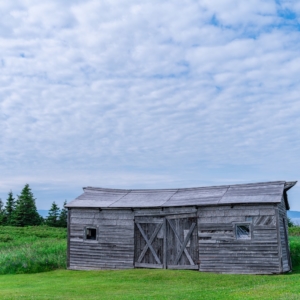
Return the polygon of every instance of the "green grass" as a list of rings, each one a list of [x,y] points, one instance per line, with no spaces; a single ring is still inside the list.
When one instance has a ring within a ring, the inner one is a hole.
[[[66,268],[66,229],[62,228],[53,228],[45,226],[31,227],[14,227],[4,226],[0,228],[0,274],[15,274],[34,273],[48,271],[61,268]]]
[[[66,230],[59,228],[50,228],[46,226],[21,228],[11,227],[0,227],[0,274],[9,274],[0,276],[0,299],[133,299],[290,299],[300,299],[300,236],[290,236],[290,243],[294,272],[281,275],[236,275],[216,274],[182,270],[163,270],[137,269],[121,271],[73,271],[65,270],[66,264]],[[53,271],[40,273],[35,273],[54,269],[62,269]]]
[[[15,275],[5,275],[0,277],[0,299],[114,299],[236,299],[300,299],[300,272],[295,272],[283,275],[232,275],[214,274],[183,270],[164,270],[135,269],[123,271],[73,271],[61,270],[37,274]]]

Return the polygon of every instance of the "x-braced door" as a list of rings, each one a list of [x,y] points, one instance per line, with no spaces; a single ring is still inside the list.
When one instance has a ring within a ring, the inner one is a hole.
[[[165,223],[163,218],[149,217],[137,217],[135,220],[135,267],[156,268],[163,268],[164,258],[163,259],[164,241],[164,229]]]
[[[197,227],[197,220],[196,216],[184,214],[186,215],[175,215],[164,217],[136,217],[135,224],[136,224],[135,233],[135,267],[158,268],[183,269],[198,269],[198,250]]]
[[[198,269],[199,267],[197,263],[199,259],[198,250],[198,243],[197,220],[196,216],[189,216],[191,217],[183,216],[171,216],[166,218],[166,229],[167,247],[167,267],[170,269]]]

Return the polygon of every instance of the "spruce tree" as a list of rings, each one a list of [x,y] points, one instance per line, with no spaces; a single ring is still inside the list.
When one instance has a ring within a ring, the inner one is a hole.
[[[14,225],[23,227],[25,226],[29,226],[40,225],[41,221],[41,218],[37,211],[35,201],[35,199],[28,184],[26,184],[23,189],[16,202],[15,215],[14,213],[13,223]]]
[[[5,223],[6,220],[5,219],[5,214],[4,205],[2,200],[0,197],[0,225],[5,225],[6,221]]]
[[[48,226],[57,227],[59,226],[59,220],[60,210],[59,208],[55,202],[53,202],[51,207],[49,211],[48,210],[48,215],[46,221],[46,223]]]
[[[59,218],[59,226],[61,227],[65,227],[66,229],[67,225],[67,220],[68,210],[65,208],[66,202],[67,204],[66,199],[63,204],[63,208],[61,210]]]
[[[14,199],[13,194],[11,190],[8,194],[8,197],[6,203],[5,209],[6,221],[6,225],[12,225],[14,222],[14,216],[16,203],[15,202],[15,197]]]

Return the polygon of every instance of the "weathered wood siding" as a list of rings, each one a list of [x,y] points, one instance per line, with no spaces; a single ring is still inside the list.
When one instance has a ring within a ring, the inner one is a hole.
[[[261,205],[236,205],[232,206],[228,205],[215,207],[202,207],[198,209],[198,226],[199,248],[200,271],[228,273],[269,274],[280,272],[280,263],[277,231],[276,222],[276,205]],[[251,222],[252,237],[248,240],[237,240],[235,236],[235,223],[240,223]]]
[[[70,224],[69,269],[116,269],[133,268],[134,252],[134,220],[133,213],[130,209],[107,210],[92,209],[72,208],[70,211]],[[85,240],[85,236],[84,231],[86,226],[97,227],[97,240]]]
[[[133,236],[139,232],[135,228],[135,221],[151,219],[148,223],[141,223],[144,231],[151,231],[148,235],[148,240],[156,225],[150,223],[157,219],[165,220],[164,226],[168,226],[168,220],[176,225],[174,219],[178,222],[186,222],[185,218],[190,218],[192,214],[196,214],[198,247],[193,247],[199,254],[199,260],[194,260],[195,265],[199,264],[199,271],[229,273],[270,274],[284,272],[289,270],[289,255],[284,233],[283,221],[286,222],[286,214],[284,202],[280,204],[234,205],[206,206],[197,208],[193,207],[135,209],[133,213],[132,209],[107,209],[103,210],[95,209],[73,208],[69,209],[69,224],[68,265],[70,269],[113,269],[134,268],[134,262],[138,260],[137,253],[141,252],[145,245],[145,241]],[[242,224],[249,223],[251,230],[251,239],[237,240],[235,234],[235,227],[238,223]],[[162,255],[167,255],[171,244],[163,246],[159,231],[153,243],[153,247],[158,252],[161,263],[166,260]],[[85,240],[85,227],[97,228],[97,240]],[[156,263],[151,261],[152,254],[148,251],[141,262],[152,263],[154,267]],[[177,265],[184,266],[191,262],[181,261]],[[183,228],[188,231],[190,223]],[[190,244],[187,244],[187,251],[190,252]],[[167,260],[164,267],[172,263]],[[181,259],[186,259],[185,252]],[[158,250],[165,247],[166,251]],[[152,230],[149,226],[153,226]]]
[[[285,272],[290,271],[291,267],[290,255],[289,248],[288,235],[287,231],[288,227],[287,218],[286,208],[284,200],[284,197],[282,197],[282,201],[281,202],[278,206],[279,220],[279,227],[280,241],[279,241],[281,248],[281,257],[282,271]]]

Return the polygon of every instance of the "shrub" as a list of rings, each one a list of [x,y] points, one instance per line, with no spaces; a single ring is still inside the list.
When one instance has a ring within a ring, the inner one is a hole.
[[[290,247],[290,251],[292,262],[293,269],[299,269],[300,267],[300,237],[296,236],[294,238],[293,236],[289,238]]]
[[[295,227],[290,227],[288,228],[289,234],[289,236],[300,236],[300,226],[293,226]]]

